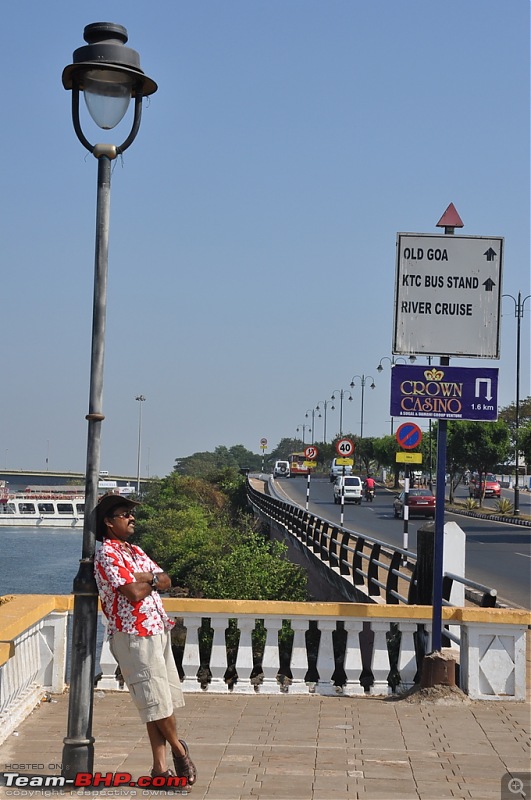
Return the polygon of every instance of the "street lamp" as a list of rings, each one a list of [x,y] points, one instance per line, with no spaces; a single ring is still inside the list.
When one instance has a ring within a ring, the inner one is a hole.
[[[394,354],[391,358],[387,357],[381,357],[377,370],[380,374],[383,370],[382,361],[389,361],[391,368],[396,364],[400,363],[404,364],[408,363],[406,359],[402,357],[395,358]],[[395,418],[391,417],[390,424],[390,432],[393,436],[394,426],[394,419]],[[413,364],[416,360],[416,355],[410,355],[408,361]]]
[[[331,405],[331,409],[335,411],[335,406],[331,404],[331,400],[322,400],[317,403],[315,410],[319,412],[319,417],[321,417],[321,413],[320,405],[323,404],[324,414],[323,441],[326,445],[327,437],[327,409],[328,405]]]
[[[342,436],[343,432],[342,426],[343,418],[343,399],[345,394],[348,393],[349,395],[348,400],[351,401],[353,400],[352,395],[348,389],[334,389],[330,399],[333,401],[335,400],[335,393],[338,392],[340,397],[340,421],[339,419],[340,426],[339,435]]]
[[[361,383],[361,417],[360,436],[360,440],[364,439],[363,438],[363,432],[364,410],[364,393],[366,381],[370,379],[372,382],[370,386],[371,390],[375,388],[374,378],[372,376],[358,375],[354,375],[349,386],[354,389],[356,385],[355,381],[356,378],[360,379]]]
[[[140,474],[141,452],[141,443],[142,421],[142,404],[146,399],[143,395],[135,396],[135,400],[139,402],[139,416],[138,439],[138,446],[137,469],[137,495],[140,495]]]
[[[92,337],[89,400],[87,453],[85,487],[85,511],[83,531],[82,556],[73,587],[74,601],[72,637],[71,674],[67,731],[63,747],[62,773],[65,778],[73,780],[78,772],[93,773],[94,739],[92,735],[93,688],[95,666],[98,595],[93,573],[100,456],[101,425],[104,418],[102,411],[104,347],[105,337],[111,162],[132,144],[139,130],[143,97],[157,91],[157,84],[142,72],[138,52],[125,46],[128,36],[125,27],[112,23],[93,23],[85,27],[83,35],[87,45],[75,50],[72,63],[63,69],[62,80],[64,88],[72,91],[72,119],[75,132],[82,145],[97,158],[98,168]],[[82,131],[79,114],[79,91],[84,92],[87,108],[96,125],[105,130],[115,127],[125,115],[131,98],[135,99],[134,118],[130,132],[121,145],[91,144]]]
[[[524,314],[524,307],[527,300],[531,298],[531,295],[526,296],[522,301],[521,296],[521,292],[518,292],[518,299],[509,294],[503,294],[502,297],[508,297],[513,300],[515,307],[515,316],[517,320],[516,368],[516,393],[515,416],[515,472],[514,495],[514,513],[516,517],[520,514],[519,503],[519,437],[520,407],[520,348],[521,320]]]
[[[308,409],[305,414],[305,418],[309,418],[310,414],[312,419],[312,424],[310,430],[312,434],[311,444],[313,445],[314,443],[315,431],[314,425],[315,415],[315,409]]]
[[[296,428],[296,432],[299,433],[302,428],[302,442],[304,448],[305,442],[305,433],[307,428],[310,433],[313,431],[309,425],[305,424],[301,424]]]

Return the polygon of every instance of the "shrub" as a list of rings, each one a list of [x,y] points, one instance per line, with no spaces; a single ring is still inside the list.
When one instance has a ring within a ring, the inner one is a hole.
[[[465,505],[465,509],[471,511],[477,509],[479,506],[478,502],[472,497],[467,497],[464,504]]]
[[[514,510],[512,502],[507,498],[500,498],[496,504],[496,509],[500,514],[505,515],[512,515]]]

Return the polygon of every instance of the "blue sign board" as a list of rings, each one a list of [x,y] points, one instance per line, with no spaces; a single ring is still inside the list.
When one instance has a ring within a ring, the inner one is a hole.
[[[395,364],[391,372],[391,397],[390,412],[392,417],[422,417],[436,419],[490,421],[496,421],[498,417],[497,392],[498,386],[498,368],[470,368],[430,365],[421,366]]]

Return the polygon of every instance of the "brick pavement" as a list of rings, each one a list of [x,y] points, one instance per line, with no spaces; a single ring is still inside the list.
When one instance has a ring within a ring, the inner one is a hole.
[[[186,694],[186,706],[179,714],[179,734],[188,741],[200,777],[188,796],[193,800],[355,800],[362,798],[381,800],[461,798],[500,799],[502,776],[507,772],[529,772],[530,703],[450,701],[412,701],[367,697],[275,696],[219,695],[207,694]],[[150,750],[146,732],[127,694],[96,692],[94,712],[95,770],[102,772],[129,771],[135,779],[150,772]],[[67,694],[41,704],[0,748],[0,774],[11,764],[44,764],[40,770],[19,769],[20,774],[58,774],[67,719]],[[133,798],[131,789],[104,789],[91,796]],[[175,792],[138,789],[136,797],[175,797]],[[43,791],[14,795],[6,786],[0,786],[0,797],[45,796]],[[63,792],[64,796],[79,796],[79,790]]]

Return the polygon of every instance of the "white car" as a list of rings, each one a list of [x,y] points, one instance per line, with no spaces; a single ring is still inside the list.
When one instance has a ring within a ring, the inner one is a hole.
[[[290,478],[290,466],[288,461],[279,460],[275,462],[273,473],[273,477],[285,477]]]
[[[348,501],[352,501],[358,504],[361,504],[363,487],[362,481],[360,477],[351,475],[336,478],[333,489],[334,495],[334,503],[337,504],[341,502],[341,494],[343,489],[343,498],[345,503]]]

